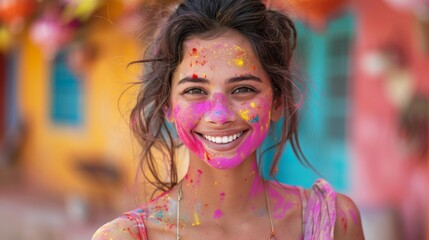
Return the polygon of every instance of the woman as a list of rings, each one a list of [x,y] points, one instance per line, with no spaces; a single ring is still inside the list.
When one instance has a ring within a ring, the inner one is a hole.
[[[284,118],[280,138],[275,146],[275,155],[271,170],[273,176],[286,142],[290,141],[298,156],[302,156],[298,143],[296,111],[298,107],[294,100],[295,84],[290,71],[290,63],[296,39],[296,31],[292,22],[287,16],[269,9],[259,0],[184,0],[169,18],[154,42],[153,50],[148,59],[141,61],[146,63],[146,71],[138,101],[131,115],[131,125],[143,147],[141,166],[146,177],[162,194],[138,209],[131,211],[101,227],[92,239],[327,239],[363,239],[359,213],[353,202],[344,195],[336,194],[325,180],[318,180],[311,190],[281,184],[275,181],[264,180],[260,175],[257,151],[265,138],[272,122]],[[176,159],[175,149],[182,143],[189,151],[189,165],[185,178],[178,179],[176,164],[183,164],[183,159]]]

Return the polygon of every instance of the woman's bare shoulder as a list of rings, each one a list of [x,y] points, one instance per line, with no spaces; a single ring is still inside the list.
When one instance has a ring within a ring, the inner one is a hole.
[[[92,240],[108,240],[113,239],[124,240],[128,240],[139,239],[138,234],[138,229],[135,223],[126,217],[125,216],[121,216],[105,224],[98,229],[93,235]]]
[[[352,199],[347,196],[337,192],[337,214],[335,226],[335,239],[344,239],[359,240],[363,240],[364,237],[361,220],[360,213],[358,208]]]

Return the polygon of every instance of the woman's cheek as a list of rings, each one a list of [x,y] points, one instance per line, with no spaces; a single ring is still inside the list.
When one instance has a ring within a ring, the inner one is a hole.
[[[249,123],[252,127],[254,131],[259,131],[263,130],[269,126],[270,119],[271,99],[270,97],[264,97],[266,98],[261,98],[253,101],[247,102],[242,103],[238,113],[241,119]]]
[[[197,155],[202,158],[204,155],[204,148],[200,142],[196,140],[192,133],[192,131],[204,115],[204,114],[210,107],[209,103],[204,101],[205,102],[192,103],[188,103],[176,104],[173,110],[173,116],[174,116],[177,133],[182,142],[193,152]]]

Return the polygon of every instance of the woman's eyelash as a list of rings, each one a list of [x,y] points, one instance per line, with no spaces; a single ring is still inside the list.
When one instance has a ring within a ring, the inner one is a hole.
[[[242,93],[257,92],[257,90],[253,88],[249,87],[237,87],[239,88],[235,88],[232,92],[233,94],[238,93]]]
[[[251,87],[243,86],[242,87],[238,87],[232,90],[232,94],[239,94],[254,93],[258,93],[258,90],[255,89]],[[192,87],[193,88],[188,88],[183,91],[182,94],[183,95],[188,94],[193,95],[197,95],[202,94],[207,95],[208,93],[204,90],[205,89]]]
[[[198,94],[206,94],[206,93],[203,89],[199,88],[187,88],[189,89],[185,89],[182,94],[193,94],[191,95]]]

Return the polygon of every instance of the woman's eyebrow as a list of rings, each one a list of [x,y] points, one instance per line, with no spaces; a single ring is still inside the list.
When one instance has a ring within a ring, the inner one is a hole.
[[[250,80],[258,82],[262,82],[262,80],[260,78],[250,74],[246,74],[248,75],[242,75],[228,79],[226,82],[227,83],[235,83],[237,82]]]
[[[202,83],[206,84],[210,82],[207,79],[198,77],[186,77],[182,79],[178,82],[178,85],[183,84],[188,82],[191,83]]]
[[[250,74],[245,74],[247,75],[242,75],[235,77],[230,78],[226,80],[226,83],[230,84],[242,81],[247,81],[249,80],[258,82],[262,82],[262,80],[260,78]],[[186,83],[200,83],[207,84],[210,82],[207,79],[198,77],[185,77],[178,82],[178,85]]]

